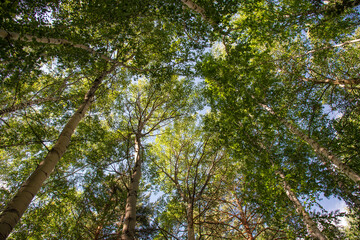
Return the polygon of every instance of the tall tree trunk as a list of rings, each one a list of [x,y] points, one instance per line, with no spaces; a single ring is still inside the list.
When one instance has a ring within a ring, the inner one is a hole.
[[[194,1],[188,0],[181,0],[181,2],[188,7],[196,12],[201,15],[203,19],[206,19],[205,12],[205,10],[201,7],[193,2]]]
[[[296,195],[292,190],[291,186],[287,183],[284,175],[282,171],[278,170],[274,171],[281,179],[282,184],[284,189],[287,196],[293,203],[297,212],[301,215],[309,233],[316,239],[325,240],[327,239],[321,232],[318,228],[316,224],[311,218],[296,196]],[[257,143],[260,148],[261,149],[267,151],[270,155],[270,151],[261,141],[257,142]],[[269,159],[273,167],[275,164],[271,157]]]
[[[85,45],[81,44],[77,44],[65,39],[61,39],[44,37],[38,37],[31,35],[26,34],[22,35],[18,33],[12,32],[7,31],[3,29],[0,29],[0,37],[4,39],[19,41],[28,42],[35,42],[47,44],[58,45],[69,45],[75,48],[83,49],[84,50],[92,54],[99,55],[102,59],[107,61],[116,63],[116,60],[114,60],[107,56],[102,54],[100,54],[95,50]]]
[[[188,0],[181,0],[181,2],[189,8],[196,12],[197,13],[201,15],[202,19],[206,21],[212,25],[215,28],[222,33],[223,33],[222,30],[218,29],[218,27],[217,25],[211,18],[207,17],[205,13],[205,9],[198,5],[193,2],[194,1]]]
[[[338,158],[334,155],[330,153],[327,149],[323,147],[318,143],[314,140],[309,137],[292,124],[284,119],[280,117],[269,107],[263,104],[259,104],[262,108],[266,110],[270,113],[278,118],[280,122],[284,124],[289,130],[306,142],[312,147],[315,152],[322,156],[323,156],[333,164],[337,169],[348,177],[352,180],[358,185],[360,184],[360,176],[347,166]]]
[[[350,199],[351,203],[354,204],[354,207],[360,210],[360,200],[355,196],[353,194],[346,186],[333,169],[330,168],[332,167],[327,167],[329,168],[330,175],[333,177],[339,188],[342,192],[346,194],[346,195],[348,199],[345,198],[343,196],[344,201],[348,202],[350,200],[347,200]],[[327,166],[330,164],[328,163],[327,163],[323,156],[319,156],[319,158],[324,165]]]
[[[316,239],[325,240],[327,239],[321,232],[318,228],[316,224],[311,218],[296,196],[296,194],[291,190],[291,186],[286,182],[284,174],[280,171],[276,171],[276,173],[282,180],[283,187],[285,191],[287,196],[293,203],[297,212],[302,215],[304,221],[308,231],[311,235],[313,237]]]
[[[5,209],[0,216],[0,240],[6,239],[14,227],[19,221],[21,217],[45,181],[53,171],[56,165],[67,149],[70,142],[71,137],[79,123],[81,121],[92,102],[95,93],[106,76],[115,70],[117,63],[111,67],[111,69],[102,73],[93,83],[90,89],[85,96],[84,101],[70,119],[63,129],[57,141],[45,158],[20,188],[14,198],[10,201]]]
[[[127,198],[126,203],[125,215],[123,229],[121,239],[124,240],[131,240],[135,239],[136,212],[136,207],[137,197],[141,175],[141,169],[142,161],[140,149],[141,149],[141,138],[140,134],[136,134],[135,137],[135,146],[134,144],[135,152],[134,156],[135,160],[134,172],[131,177],[131,181],[128,190]]]
[[[302,80],[311,82],[319,84],[327,83],[325,84],[340,85],[346,86],[355,87],[360,84],[360,80],[359,78],[347,79],[328,79],[330,78],[325,79],[309,78],[302,78]]]
[[[7,31],[3,29],[0,29],[0,38],[6,39],[9,40],[14,40],[26,42],[34,42],[46,44],[59,45],[67,45],[71,46],[75,48],[82,49],[90,53],[98,56],[102,59],[108,62],[114,63],[119,66],[120,66],[140,72],[144,72],[151,71],[153,70],[137,68],[135,67],[126,65],[126,62],[134,57],[132,53],[131,55],[122,62],[120,62],[117,60],[100,53],[94,49],[83,44],[74,43],[68,40],[64,39],[51,38],[43,37],[38,37],[31,35],[26,34],[24,35],[20,35],[19,33],[11,32]]]
[[[194,220],[193,213],[193,206],[192,202],[190,202],[187,205],[186,212],[187,210],[187,224],[188,240],[195,240]],[[191,201],[191,199],[189,200]]]

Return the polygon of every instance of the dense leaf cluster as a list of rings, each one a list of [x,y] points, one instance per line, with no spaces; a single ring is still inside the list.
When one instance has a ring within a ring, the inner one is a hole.
[[[359,1],[252,0],[248,1],[168,0],[164,1],[130,0],[80,1],[68,0],[6,1],[0,3],[0,188],[1,228],[8,228],[12,223],[6,215],[18,211],[13,201],[20,187],[33,186],[25,179],[42,170],[46,176],[39,191],[30,194],[34,197],[20,221],[13,229],[8,239],[282,239],[358,239],[360,204],[360,148]],[[323,206],[322,198],[340,199],[347,208],[332,211]],[[56,151],[61,158],[50,172],[41,169],[45,160]],[[71,139],[63,156],[58,153],[59,140],[65,135]],[[72,131],[68,130],[75,116],[80,116],[81,120]],[[130,216],[130,200],[135,198],[136,214]],[[1,229],[0,239],[7,237]]]

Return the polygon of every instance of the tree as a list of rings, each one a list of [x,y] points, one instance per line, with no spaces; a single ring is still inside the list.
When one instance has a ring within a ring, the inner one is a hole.
[[[27,202],[21,210],[16,210],[10,207],[2,215],[6,222],[2,223],[7,229],[2,235],[3,237],[7,236],[25,210],[27,206],[63,154],[76,127],[78,123],[84,115],[91,102],[95,92],[107,74],[115,70],[117,66],[122,66],[131,70],[143,71],[136,66],[157,65],[152,67],[157,68],[166,61],[170,61],[172,56],[171,51],[163,52],[165,54],[155,54],[161,52],[161,47],[168,47],[168,43],[173,44],[170,39],[171,34],[167,36],[163,31],[156,35],[148,35],[146,44],[137,38],[132,38],[129,43],[126,40],[118,42],[113,32],[114,28],[109,26],[101,28],[101,32],[111,38],[113,42],[110,48],[106,39],[102,40],[97,37],[94,19],[101,16],[105,23],[111,25],[115,19],[109,19],[98,13],[94,12],[94,7],[89,1],[80,6],[69,2],[55,3],[52,11],[40,3],[38,5],[24,2],[24,6],[12,16],[7,18],[7,22],[4,26],[6,30],[1,29],[1,36],[4,40],[9,42],[13,40],[17,41],[18,46],[15,50],[11,49],[11,44],[4,45],[9,53],[20,51],[20,59],[24,53],[23,49],[27,49],[28,52],[36,52],[35,57],[29,57],[37,71],[40,68],[39,63],[43,63],[44,59],[39,55],[44,54],[49,59],[56,60],[58,65],[64,64],[66,67],[73,64],[68,60],[74,60],[75,64],[77,68],[89,68],[88,64],[89,54],[96,59],[98,56],[112,65],[110,71],[106,71],[97,78],[94,85],[85,97],[84,103],[79,109],[75,116],[79,115],[74,123],[73,117],[70,121],[69,125],[64,128],[64,134],[61,134],[59,140],[49,153],[57,158],[49,169],[44,172],[46,177],[42,178],[37,184],[36,188],[30,192],[31,197],[27,198]],[[128,27],[125,31],[124,37],[132,36],[133,32],[125,32],[130,29],[134,31],[142,29],[151,29],[150,33],[160,30],[161,26],[153,28],[154,18],[145,16],[152,21],[143,22],[144,16],[140,14],[144,9],[138,8],[138,5],[134,4],[127,7],[131,14],[124,17],[126,21],[124,25]],[[90,18],[85,18],[93,22],[87,26],[87,32],[81,32],[74,37],[71,33],[71,29],[78,33],[78,27],[85,23],[79,20],[89,14],[95,14]],[[22,26],[16,20],[17,17],[22,15],[27,10],[33,11],[28,14],[32,16],[30,23]],[[54,35],[65,25],[70,32],[63,34],[67,39],[47,37],[40,36],[43,34]],[[37,26],[36,32],[40,32],[39,36],[27,34],[23,35],[12,31],[20,29],[25,32],[32,24]],[[5,81],[11,83],[18,73],[9,68],[5,75],[4,73]],[[49,11],[56,20],[52,21],[43,19],[38,19],[36,14],[40,12],[44,14]],[[51,45],[60,45],[65,47],[65,54],[63,52],[59,54]],[[150,47],[152,40],[157,40],[157,47],[150,51],[144,47]],[[15,219],[10,221],[7,215],[15,211],[19,213]],[[72,24],[66,24],[68,12],[72,13],[73,19]],[[67,54],[71,55],[77,53],[84,58],[75,59],[65,55]],[[45,44],[45,51],[37,52],[35,51],[43,46],[41,44]],[[56,150],[59,144],[63,146],[58,155]],[[104,5],[104,11],[108,11],[112,5]],[[131,60],[135,64],[128,66],[124,63]],[[147,54],[152,55],[152,61],[146,59]],[[117,55],[115,59],[108,57],[113,54]],[[95,47],[88,47],[90,41]],[[5,56],[4,61],[5,63],[9,56]],[[132,50],[126,49],[132,45]],[[40,167],[37,172],[43,172]],[[161,59],[160,64],[155,61]],[[39,76],[39,71],[34,75]],[[144,34],[140,38],[144,40]],[[143,44],[143,48],[137,48]],[[74,12],[75,9],[79,9],[79,11]],[[85,39],[89,41],[84,44]],[[142,6],[147,6],[145,2]],[[172,46],[176,49],[176,44]],[[84,51],[88,53],[83,55]],[[25,74],[30,71],[24,71]],[[70,51],[66,51],[67,47]],[[71,129],[67,128],[71,125]]]
[[[306,142],[313,148],[315,152],[322,155],[326,158],[343,173],[346,175],[357,184],[360,180],[360,176],[351,169],[344,164],[343,165],[342,161],[332,154],[325,148],[321,146],[315,141],[304,134],[292,124],[281,118],[279,118],[279,122],[280,120],[285,126],[289,128],[289,130]],[[270,108],[264,104],[260,104],[262,108],[274,115],[276,116],[275,112]]]
[[[108,74],[112,73],[117,65],[113,65],[110,70],[104,71],[94,82],[91,88],[85,96],[84,101],[75,113],[69,120],[69,121],[65,126],[53,148],[49,152],[45,158],[34,172],[22,186],[11,202],[9,202],[6,209],[1,213],[1,232],[0,236],[5,239],[19,220],[35,195],[36,195],[43,183],[48,177],[54,169],[57,163],[65,152],[75,129],[84,116],[92,101],[95,93],[104,79]]]
[[[195,231],[196,227],[201,230],[201,220],[216,199],[210,195],[219,193],[215,186],[220,186],[223,180],[218,174],[226,171],[228,163],[226,162],[226,153],[223,149],[219,149],[214,146],[214,141],[216,141],[216,136],[210,136],[201,133],[195,122],[196,119],[188,119],[181,122],[179,120],[166,129],[157,137],[155,145],[151,149],[153,156],[151,164],[158,175],[155,183],[164,182],[161,189],[168,199],[168,205],[165,206],[166,212],[164,216],[160,216],[160,228],[165,230],[160,236],[169,235],[182,237],[177,233],[172,231],[172,227],[169,223],[170,218],[179,217],[178,221],[186,220],[186,231],[187,239],[201,238],[203,233],[199,230]],[[180,202],[182,207],[173,207],[174,201]],[[204,207],[197,209],[201,205]]]
[[[257,94],[259,99],[264,99],[272,101],[283,111],[288,110],[281,105],[282,100],[273,99],[272,96],[278,97],[281,92],[277,92],[277,88],[270,84],[279,80],[271,74],[272,66],[263,64],[259,67],[256,63],[256,59],[262,54],[266,58],[266,53],[258,53],[247,45],[245,44],[232,52],[237,57],[229,55],[223,57],[205,58],[201,69],[207,78],[208,86],[209,101],[215,112],[221,115],[216,122],[213,131],[219,131],[223,132],[223,138],[232,143],[236,149],[240,149],[238,140],[230,140],[230,136],[235,135],[235,139],[240,138],[244,145],[249,141],[241,137],[242,134],[235,132],[240,130],[235,126],[241,124],[245,132],[249,134],[253,132],[254,127],[262,129],[266,133],[267,137],[274,136],[274,131],[271,123],[264,121],[264,116],[254,104],[256,101],[253,94]],[[275,138],[272,144],[283,145],[284,143],[278,142]],[[288,96],[284,91],[282,93],[284,97]],[[303,89],[299,88],[295,93]],[[259,84],[263,89],[258,88]],[[262,78],[264,82],[259,82]],[[279,128],[277,123],[275,128]],[[242,151],[246,151],[244,146]],[[214,67],[221,66],[221,68]]]
[[[128,168],[127,172],[128,180],[125,185],[127,192],[126,206],[122,234],[122,239],[134,239],[135,235],[136,215],[136,203],[139,189],[143,162],[146,160],[144,145],[145,138],[155,133],[161,128],[168,124],[175,119],[180,118],[188,113],[193,107],[195,99],[192,97],[193,90],[189,80],[184,79],[180,79],[176,76],[173,76],[164,82],[152,83],[151,79],[139,79],[137,84],[131,84],[128,91],[123,94],[127,97],[123,100],[117,99],[119,105],[123,105],[122,107],[124,112],[119,116],[123,115],[128,116],[118,126],[122,136],[126,139],[134,141],[133,148],[134,160],[128,160]],[[188,95],[188,99],[183,98],[184,95]],[[114,120],[119,122],[119,119]]]
[[[176,0],[156,1],[141,0],[67,1],[46,0],[3,1],[0,5],[0,68],[0,140],[1,208],[4,218],[14,211],[11,202],[21,184],[34,172],[43,176],[31,190],[26,204],[20,209],[20,215],[27,210],[9,238],[55,238],[59,239],[84,237],[93,239],[110,238],[180,238],[187,236],[192,239],[245,238],[347,238],[357,234],[351,229],[347,234],[336,223],[341,216],[353,216],[356,225],[359,206],[358,176],[360,171],[359,144],[359,24],[358,1],[274,1]],[[321,196],[344,199],[349,212],[326,212],[321,206]],[[204,105],[210,112],[194,126],[187,119]],[[149,204],[150,193],[160,190],[159,200]],[[48,169],[43,169],[50,158],[46,155],[55,155],[55,160]],[[178,152],[183,162],[175,160],[174,149]],[[201,83],[194,89],[191,77]],[[5,227],[6,236],[15,222]],[[312,210],[318,205],[322,212]],[[176,124],[165,126],[176,119]]]

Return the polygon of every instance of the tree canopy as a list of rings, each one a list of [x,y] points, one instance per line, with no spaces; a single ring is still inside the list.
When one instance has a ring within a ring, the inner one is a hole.
[[[51,0],[5,0],[0,3],[0,210],[0,239],[292,239],[358,239],[360,235],[360,46],[360,0],[311,1],[299,0],[278,1],[266,0],[239,1],[175,0],[152,1],[144,0],[93,1]],[[322,198],[342,200],[347,208],[331,212],[323,206]],[[347,225],[339,224],[345,218]]]

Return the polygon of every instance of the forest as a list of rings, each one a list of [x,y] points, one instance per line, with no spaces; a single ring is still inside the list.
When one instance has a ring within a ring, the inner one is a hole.
[[[203,240],[228,239],[264,240],[277,239],[360,239],[360,0],[216,0],[2,0],[0,7],[0,239],[109,239]],[[342,209],[330,210],[324,205],[325,200],[344,203]]]

